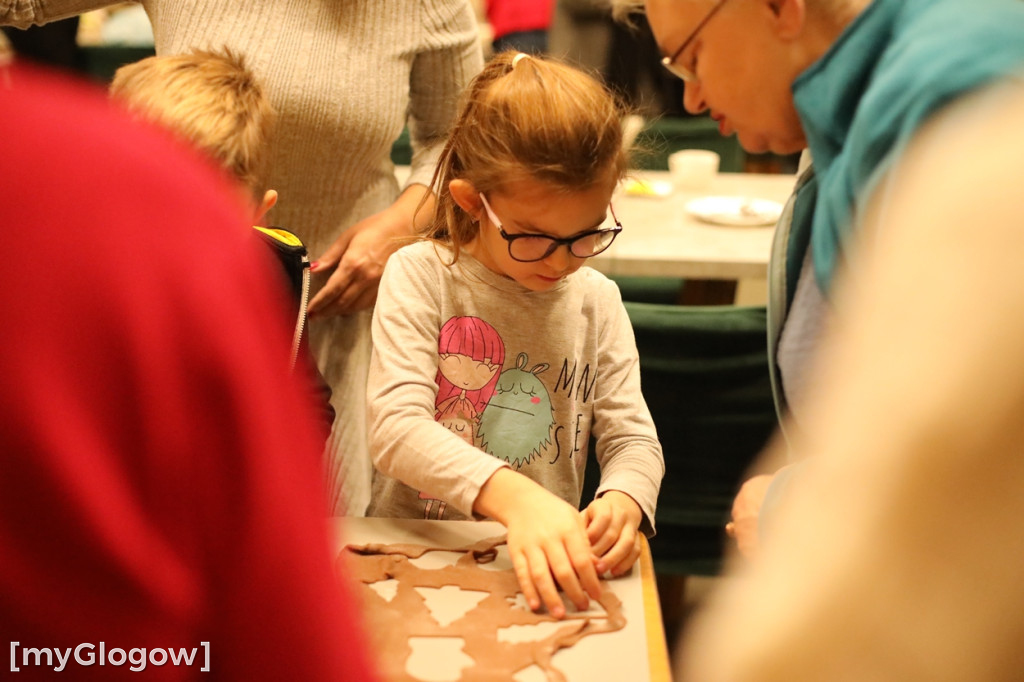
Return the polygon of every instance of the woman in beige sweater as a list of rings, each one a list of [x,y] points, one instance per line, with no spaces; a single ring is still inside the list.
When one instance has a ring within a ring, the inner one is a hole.
[[[142,0],[153,26],[157,53],[162,55],[225,46],[245,55],[279,114],[267,185],[278,190],[281,200],[268,219],[298,234],[314,256],[314,285],[321,287],[310,302],[312,344],[322,370],[334,393],[332,400],[337,414],[327,466],[332,507],[336,513],[361,514],[368,500],[371,468],[366,450],[365,387],[370,350],[369,321],[383,264],[396,247],[393,238],[413,232],[413,212],[425,192],[462,88],[483,65],[473,10],[467,0],[262,0],[256,4],[212,0]],[[0,24],[22,26],[40,24],[112,4],[109,0],[0,0]],[[398,185],[390,158],[391,144],[408,124],[413,150],[411,173],[403,188]]]

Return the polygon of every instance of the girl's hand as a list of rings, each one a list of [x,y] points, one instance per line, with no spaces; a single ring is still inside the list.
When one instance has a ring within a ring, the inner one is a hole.
[[[497,471],[482,488],[473,509],[503,522],[508,532],[508,549],[520,586],[530,608],[537,611],[543,603],[552,617],[563,618],[566,609],[557,590],[559,585],[578,610],[586,610],[589,606],[589,598],[600,598],[601,587],[583,520],[577,510],[533,481],[507,468]]]
[[[353,225],[342,234],[311,266],[311,273],[327,272],[334,268],[325,284],[310,301],[307,311],[310,317],[325,317],[348,314],[371,307],[375,303],[380,279],[388,257],[405,243],[401,238],[414,235],[414,221],[432,211],[432,201],[428,200],[420,214],[415,213],[420,201],[428,190],[423,185],[412,185],[388,208]]]
[[[619,491],[611,490],[589,504],[581,513],[593,553],[599,559],[596,568],[599,574],[610,571],[612,575],[618,577],[628,572],[640,555],[641,547],[638,529],[642,519],[642,512],[638,504],[628,495]]]

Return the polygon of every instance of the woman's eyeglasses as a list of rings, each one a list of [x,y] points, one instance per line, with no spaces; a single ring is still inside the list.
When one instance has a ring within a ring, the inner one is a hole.
[[[663,57],[661,61],[663,65],[667,69],[674,75],[686,82],[693,82],[698,80],[696,74],[693,69],[677,64],[676,61],[687,47],[693,42],[707,23],[718,11],[725,4],[725,0],[719,0],[714,6],[697,25],[691,34],[686,38],[678,49],[670,56]]]
[[[557,238],[545,235],[528,234],[522,233],[510,234],[505,231],[501,222],[494,213],[482,192],[480,198],[490,221],[498,230],[501,236],[508,244],[509,255],[515,260],[522,262],[533,262],[542,260],[550,255],[561,245],[565,244],[572,255],[579,258],[587,258],[598,255],[609,247],[623,227],[618,220],[611,205],[609,207],[615,227],[597,229],[567,238]]]

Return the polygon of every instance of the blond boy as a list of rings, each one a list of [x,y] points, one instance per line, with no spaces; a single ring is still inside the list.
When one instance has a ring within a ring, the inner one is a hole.
[[[276,202],[277,192],[263,187],[270,136],[276,115],[261,86],[240,55],[226,48],[221,51],[196,50],[188,54],[152,57],[118,68],[110,87],[111,96],[120,101],[131,111],[174,132],[208,155],[229,172],[249,191],[256,206],[254,223],[259,223]]]
[[[163,126],[206,154],[238,180],[254,210],[253,223],[280,261],[297,303],[291,363],[298,362],[300,353],[307,359],[316,399],[328,431],[334,418],[334,411],[329,402],[330,390],[313,364],[304,334],[309,281],[309,260],[304,245],[295,235],[285,230],[258,226],[277,201],[277,192],[264,187],[269,141],[276,115],[261,86],[240,55],[226,48],[221,51],[195,50],[189,54],[150,57],[119,68],[110,87],[111,96],[141,118]]]

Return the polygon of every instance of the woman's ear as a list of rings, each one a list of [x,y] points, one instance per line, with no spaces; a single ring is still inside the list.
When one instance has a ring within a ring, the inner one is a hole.
[[[483,208],[479,193],[471,183],[462,179],[456,179],[449,182],[449,190],[453,200],[459,207],[471,216],[475,221],[479,221],[481,212]]]

